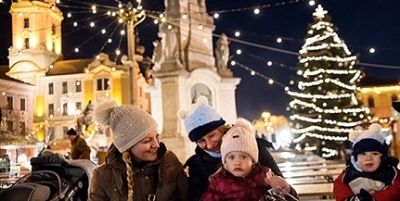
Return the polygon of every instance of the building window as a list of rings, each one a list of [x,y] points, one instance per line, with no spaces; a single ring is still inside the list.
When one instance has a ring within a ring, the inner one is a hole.
[[[9,131],[13,131],[13,121],[9,120],[7,120],[7,130]]]
[[[75,82],[76,92],[81,92],[82,91],[81,82],[79,81],[77,81]]]
[[[7,108],[11,110],[13,110],[13,97],[11,96],[7,96]]]
[[[107,78],[99,78],[101,79],[97,79],[97,89],[98,91],[107,90],[109,89],[109,79]]]
[[[368,107],[372,108],[372,107],[376,106],[374,104],[374,101],[372,97],[369,97],[368,100]]]
[[[62,93],[64,94],[68,93],[68,87],[67,82],[62,82]]]
[[[51,33],[52,35],[56,35],[56,26],[53,24],[51,28]]]
[[[49,117],[54,116],[54,104],[49,104],[48,107],[48,113]]]
[[[29,47],[29,38],[24,38],[24,45],[25,49],[28,49]]]
[[[68,105],[69,104],[65,103],[63,105],[63,112],[62,113],[64,116],[68,115]]]
[[[82,110],[82,103],[80,102],[76,102],[76,110]]]
[[[24,18],[24,28],[29,28],[29,18]]]
[[[54,94],[54,84],[53,83],[49,83],[48,86],[48,94]]]
[[[20,109],[21,111],[25,111],[26,109],[26,102],[25,98],[21,98],[20,101]]]
[[[24,122],[20,122],[20,130],[21,128],[20,134],[25,135],[26,133],[26,123]]]

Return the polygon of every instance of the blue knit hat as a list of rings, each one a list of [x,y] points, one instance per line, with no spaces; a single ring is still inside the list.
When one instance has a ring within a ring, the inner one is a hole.
[[[385,139],[383,135],[382,136],[381,126],[377,124],[372,124],[369,128],[368,130],[356,130],[350,133],[349,136],[349,140],[353,142],[352,149],[353,149],[352,156],[353,154],[355,160],[357,160],[357,155],[364,152],[369,151],[377,151],[383,154],[384,156],[388,154],[388,148],[386,144],[385,143]]]
[[[189,137],[191,141],[195,142],[200,139],[208,133],[212,131],[225,124],[225,120],[212,108],[208,105],[208,101],[206,97],[200,96],[197,101],[192,107],[189,111],[179,111],[178,114],[179,117],[184,120],[185,128],[188,133]]]

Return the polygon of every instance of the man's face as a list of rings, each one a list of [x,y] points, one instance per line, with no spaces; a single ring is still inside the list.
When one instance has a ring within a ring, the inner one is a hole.
[[[75,139],[77,136],[78,135],[68,135],[68,137],[71,141]]]

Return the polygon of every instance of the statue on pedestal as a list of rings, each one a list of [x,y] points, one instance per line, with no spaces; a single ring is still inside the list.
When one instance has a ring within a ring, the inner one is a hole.
[[[215,51],[216,63],[217,69],[219,74],[225,76],[232,76],[232,73],[229,68],[228,70],[227,64],[229,59],[229,43],[228,38],[225,34],[223,32],[218,40],[217,39]]]

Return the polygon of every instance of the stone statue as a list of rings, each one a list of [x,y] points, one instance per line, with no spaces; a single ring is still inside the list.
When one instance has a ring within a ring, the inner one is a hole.
[[[216,63],[218,70],[223,70],[227,69],[227,65],[229,58],[229,46],[228,48],[229,43],[228,38],[226,35],[227,34],[222,33],[220,38],[217,40],[216,44],[215,53],[216,59]]]
[[[178,44],[177,32],[177,28],[173,26],[169,28],[167,27],[170,25],[166,24],[163,24],[160,31],[165,34],[165,37],[161,40],[165,40],[164,44],[163,42],[163,47],[165,55],[165,59],[169,59],[174,60],[179,59]]]
[[[162,64],[164,60],[164,56],[163,49],[164,49],[163,44],[160,40],[157,40],[153,42],[153,44],[154,48],[152,56],[152,61],[154,64],[154,70],[156,70],[160,69],[160,65]]]

